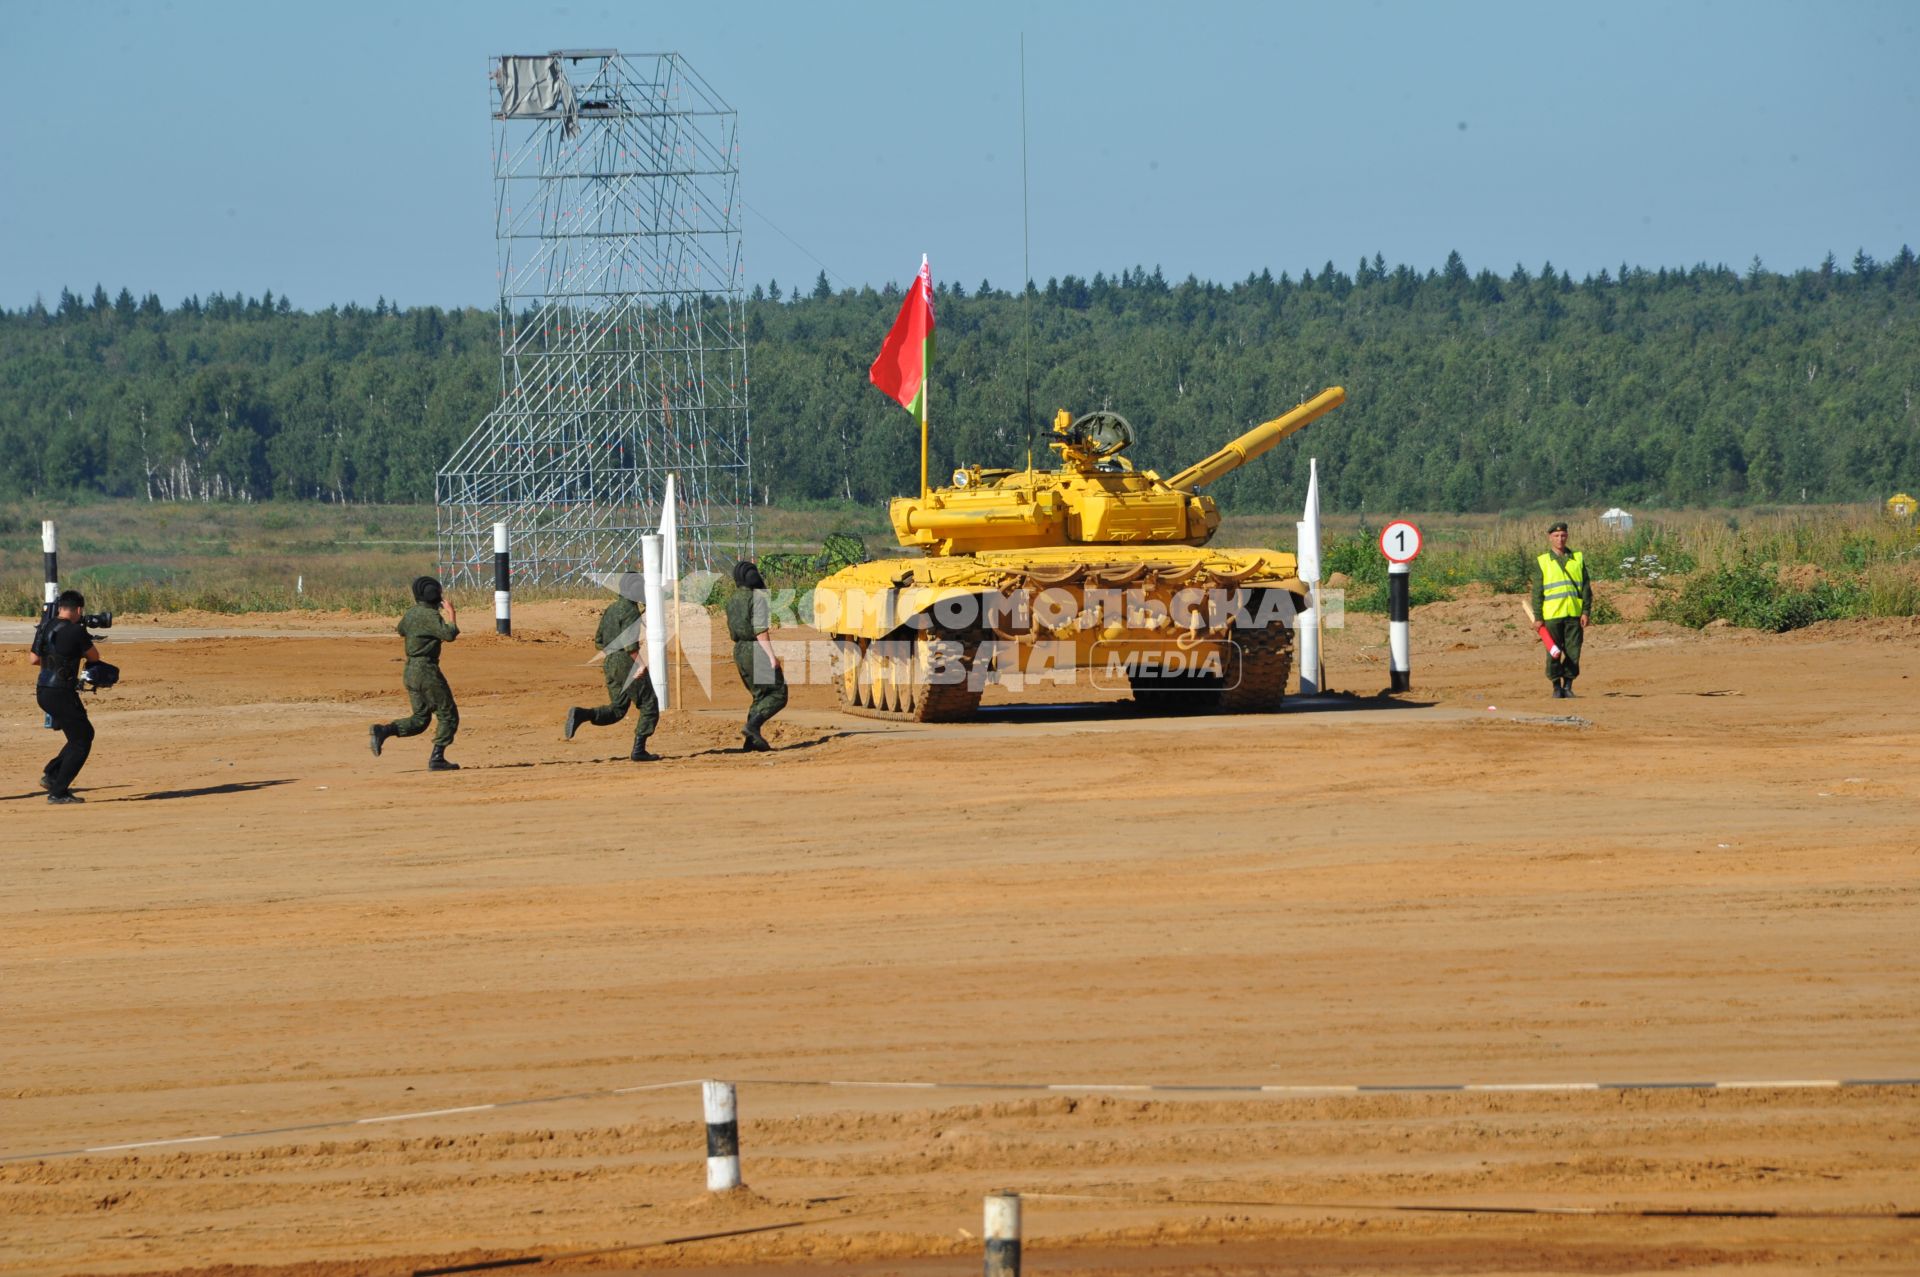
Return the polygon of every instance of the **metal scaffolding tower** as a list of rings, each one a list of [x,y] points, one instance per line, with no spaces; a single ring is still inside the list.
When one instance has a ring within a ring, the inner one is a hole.
[[[635,568],[642,534],[659,527],[665,478],[678,475],[680,569],[716,569],[752,548],[750,458],[736,113],[676,54],[627,55],[605,48],[494,58],[492,100],[502,399],[437,473],[439,558],[449,581],[479,586],[492,578],[494,522],[508,524],[518,582],[570,582]]]

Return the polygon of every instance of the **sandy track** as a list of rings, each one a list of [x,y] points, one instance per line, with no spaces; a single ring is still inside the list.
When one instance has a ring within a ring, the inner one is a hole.
[[[289,636],[188,639],[126,648],[127,686],[95,702],[101,736],[84,809],[49,811],[30,782],[51,741],[28,709],[0,726],[18,780],[2,786],[0,1154],[316,1122],[694,1077],[1296,1084],[1909,1076],[1920,1071],[1913,690],[1920,668],[1912,623],[1857,623],[1778,639],[1622,625],[1595,632],[1580,701],[1552,702],[1507,604],[1441,604],[1416,619],[1415,706],[1136,722],[1106,706],[926,729],[839,717],[825,689],[800,689],[769,758],[731,754],[742,696],[727,680],[655,738],[669,762],[632,768],[620,727],[561,742],[560,712],[598,687],[583,650],[590,605],[527,607],[512,642],[474,633],[446,658],[464,713],[458,776],[427,775],[418,739],[368,758],[363,725],[399,709],[397,641],[334,637],[309,617]],[[146,1272],[225,1263],[394,1273],[451,1256],[549,1254],[803,1219],[808,1227],[584,1261],[923,1273],[977,1265],[979,1195],[999,1186],[1130,1200],[1029,1204],[1035,1272],[1631,1271],[1678,1267],[1902,1272],[1920,1266],[1920,1223],[1882,1220],[1686,1220],[1406,1214],[1386,1205],[1479,1204],[1879,1210],[1920,1206],[1920,1097],[1907,1090],[1227,1099],[806,1090],[742,1084],[748,1195],[716,1202],[702,1193],[697,1094],[686,1090],[143,1153],[0,1164],[0,1272]],[[1328,655],[1332,684],[1370,692],[1385,681],[1378,622],[1359,617]],[[1307,1206],[1182,1206],[1166,1198]]]

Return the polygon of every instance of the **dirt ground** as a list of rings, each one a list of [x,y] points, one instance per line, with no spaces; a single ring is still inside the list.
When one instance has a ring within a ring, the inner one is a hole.
[[[126,684],[93,702],[99,738],[78,808],[49,809],[33,781],[54,744],[28,699],[26,658],[10,643],[0,673],[21,695],[0,731],[11,780],[0,785],[0,1159],[0,1258],[0,1273],[390,1273],[489,1260],[538,1259],[545,1268],[866,1275],[978,1272],[982,1195],[1023,1191],[1029,1274],[1917,1272],[1920,1204],[1920,1088],[1330,1094],[988,1090],[982,1083],[1347,1085],[1898,1078],[1920,1074],[1919,629],[1912,621],[1832,624],[1781,637],[1630,622],[1592,630],[1578,700],[1553,701],[1511,599],[1475,599],[1423,608],[1414,621],[1414,693],[1388,702],[1383,622],[1359,615],[1328,643],[1329,685],[1362,694],[1264,717],[1135,719],[1110,697],[931,728],[839,716],[827,687],[799,687],[768,756],[734,753],[743,697],[729,670],[662,725],[659,764],[627,764],[625,726],[560,739],[564,707],[596,701],[591,602],[523,607],[512,640],[474,631],[445,656],[464,714],[453,776],[425,772],[425,736],[368,756],[365,725],[403,710],[398,645],[379,618],[173,618],[115,629]],[[708,1195],[698,1088],[602,1092],[703,1077],[738,1082],[746,1191]],[[327,1128],[92,1155],[19,1155],[325,1123]],[[359,1119],[569,1095],[583,1098],[354,1125]],[[950,1082],[949,1089],[822,1088],[832,1080]],[[1643,1210],[1795,1212],[1774,1218],[1631,1214]]]

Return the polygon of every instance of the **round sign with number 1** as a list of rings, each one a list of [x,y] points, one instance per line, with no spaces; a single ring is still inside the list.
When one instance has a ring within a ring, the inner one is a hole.
[[[1409,521],[1397,520],[1386,525],[1381,531],[1379,544],[1384,557],[1394,563],[1409,563],[1419,554],[1421,547],[1421,535],[1417,527]]]

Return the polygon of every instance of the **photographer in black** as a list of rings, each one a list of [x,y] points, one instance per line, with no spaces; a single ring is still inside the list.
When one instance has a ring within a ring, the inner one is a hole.
[[[56,728],[65,733],[67,745],[47,764],[41,781],[52,804],[79,803],[85,801],[70,791],[73,782],[88,758],[95,733],[79,694],[83,681],[79,663],[83,658],[92,665],[101,662],[94,638],[88,631],[87,622],[111,624],[110,618],[86,618],[84,597],[76,590],[67,590],[58,595],[34,635],[32,663],[40,668],[37,683],[37,702]]]

